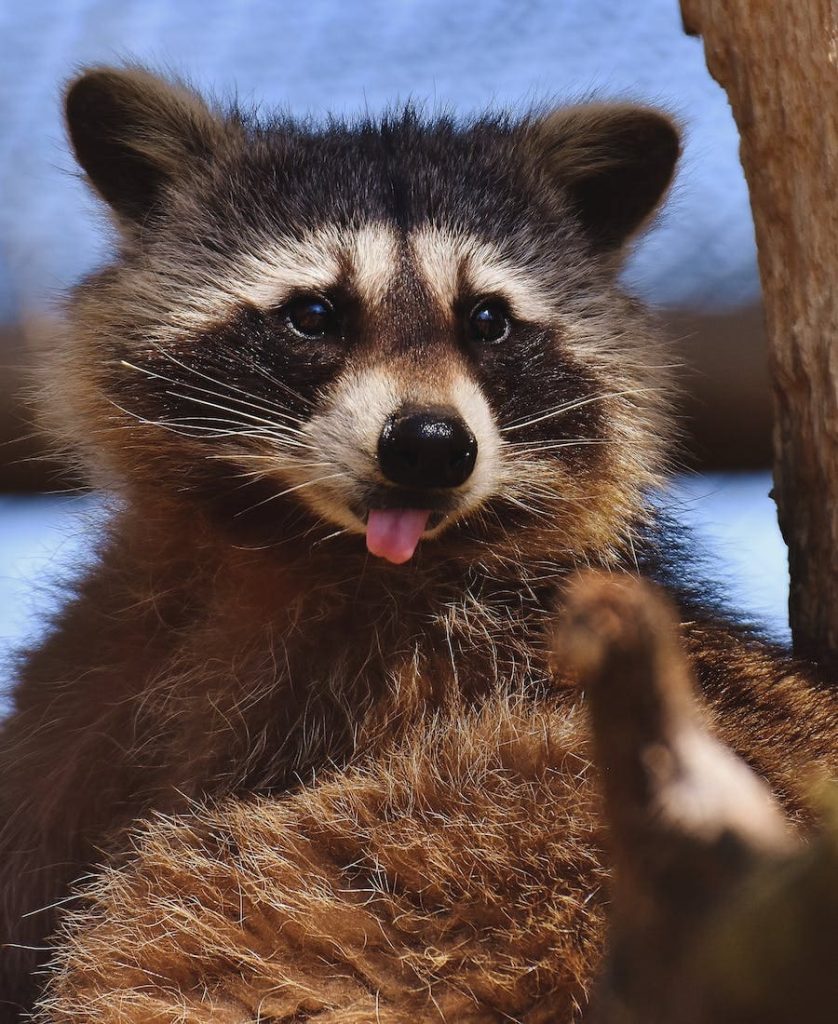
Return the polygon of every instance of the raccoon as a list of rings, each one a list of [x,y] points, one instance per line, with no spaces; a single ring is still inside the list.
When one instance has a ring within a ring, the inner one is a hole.
[[[34,1004],[49,936],[75,882],[105,860],[124,885],[105,918],[155,906],[162,931],[174,891],[206,909],[162,957],[139,924],[111,936],[113,954],[129,975],[108,1007],[100,985],[75,999],[66,1019],[148,1019],[188,1005],[193,1021],[224,1012],[224,1019],[327,1020],[574,1020],[601,946],[599,893],[605,876],[579,694],[552,638],[567,584],[584,566],[663,579],[680,608],[684,641],[722,737],[776,788],[791,814],[803,815],[797,789],[804,766],[835,763],[838,701],[814,676],[726,617],[687,585],[689,565],[649,497],[667,470],[673,436],[672,389],[654,318],[618,282],[623,257],[668,190],[679,152],[679,130],[666,114],[637,105],[596,103],[460,122],[408,106],[375,118],[313,124],[206,102],[185,84],[129,67],[89,69],[66,92],[68,137],[88,181],[114,214],[115,260],[78,285],[68,302],[67,328],[44,367],[44,418],[112,505],[93,560],[42,643],[22,657],[0,743],[0,919],[4,945],[0,984],[7,1022]],[[270,921],[258,942],[233,895],[262,851],[275,851],[287,917]],[[135,822],[156,814],[148,827],[156,880],[130,870]],[[368,903],[386,890],[407,901],[372,943]],[[258,947],[274,958],[250,988],[242,958]],[[233,945],[212,938],[212,910],[242,926]]]

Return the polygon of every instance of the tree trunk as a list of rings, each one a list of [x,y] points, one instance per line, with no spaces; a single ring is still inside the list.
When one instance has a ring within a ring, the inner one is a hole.
[[[781,529],[788,546],[790,574],[790,618],[795,652],[838,668],[838,273],[838,3],[834,0],[680,0],[686,31],[703,36],[709,71],[726,90],[741,134],[741,157],[750,190],[765,305],[774,406],[775,495]]]

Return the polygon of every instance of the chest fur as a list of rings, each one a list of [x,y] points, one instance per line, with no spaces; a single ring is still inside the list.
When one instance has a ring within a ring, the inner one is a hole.
[[[169,656],[144,686],[141,704],[145,732],[156,735],[167,749],[163,761],[186,766],[200,791],[208,784],[213,792],[275,790],[310,775],[322,766],[340,764],[398,739],[405,727],[433,711],[484,700],[494,693],[536,691],[546,676],[543,636],[546,600],[523,587],[439,587],[421,580],[396,592],[385,584],[261,593],[253,586],[238,590],[239,598],[227,588],[217,593],[201,615],[177,637]]]

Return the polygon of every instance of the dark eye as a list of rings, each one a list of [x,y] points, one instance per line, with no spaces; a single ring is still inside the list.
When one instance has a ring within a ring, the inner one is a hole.
[[[500,341],[508,335],[510,328],[510,319],[505,305],[500,300],[481,300],[474,307],[469,315],[469,330],[472,341],[487,343]]]
[[[301,296],[288,302],[282,310],[284,319],[290,328],[298,334],[306,338],[321,338],[337,332],[337,317],[333,307],[326,299],[314,296]]]

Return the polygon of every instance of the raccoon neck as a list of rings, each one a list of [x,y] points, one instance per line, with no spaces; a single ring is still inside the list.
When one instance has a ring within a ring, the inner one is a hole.
[[[225,593],[241,619],[266,622],[291,605],[305,616],[341,615],[349,605],[361,626],[364,620],[374,623],[394,611],[406,619],[424,620],[446,606],[470,602],[476,607],[516,609],[515,615],[537,614],[553,605],[567,578],[592,561],[590,552],[576,557],[571,552],[545,550],[532,557],[473,546],[463,551],[450,536],[423,543],[410,563],[393,566],[366,553],[363,536],[338,534],[329,525],[299,516],[268,540],[237,535],[220,525],[212,515],[176,502],[157,501],[154,505],[129,505],[115,520],[115,530],[126,560],[142,578],[160,580],[159,586],[191,591],[190,601],[215,603]],[[636,569],[637,541],[623,549],[615,544],[597,561],[613,569]]]
[[[168,693],[167,702],[189,708],[183,748],[199,779],[210,778],[227,788],[270,789],[311,767],[393,739],[428,709],[484,701],[497,691],[540,693],[543,682],[556,677],[544,640],[570,566],[545,559],[533,564],[503,563],[505,574],[465,561],[425,558],[401,567],[388,565],[365,555],[362,537],[342,538],[335,548],[302,539],[266,546],[238,544],[195,509],[166,509],[159,503],[153,507],[128,506],[113,518],[96,575],[86,589],[100,608],[101,629],[112,631],[110,647],[126,659],[116,676],[140,693],[151,678]],[[229,742],[218,743],[217,736],[229,728]],[[256,746],[265,756],[252,755],[252,738]]]

